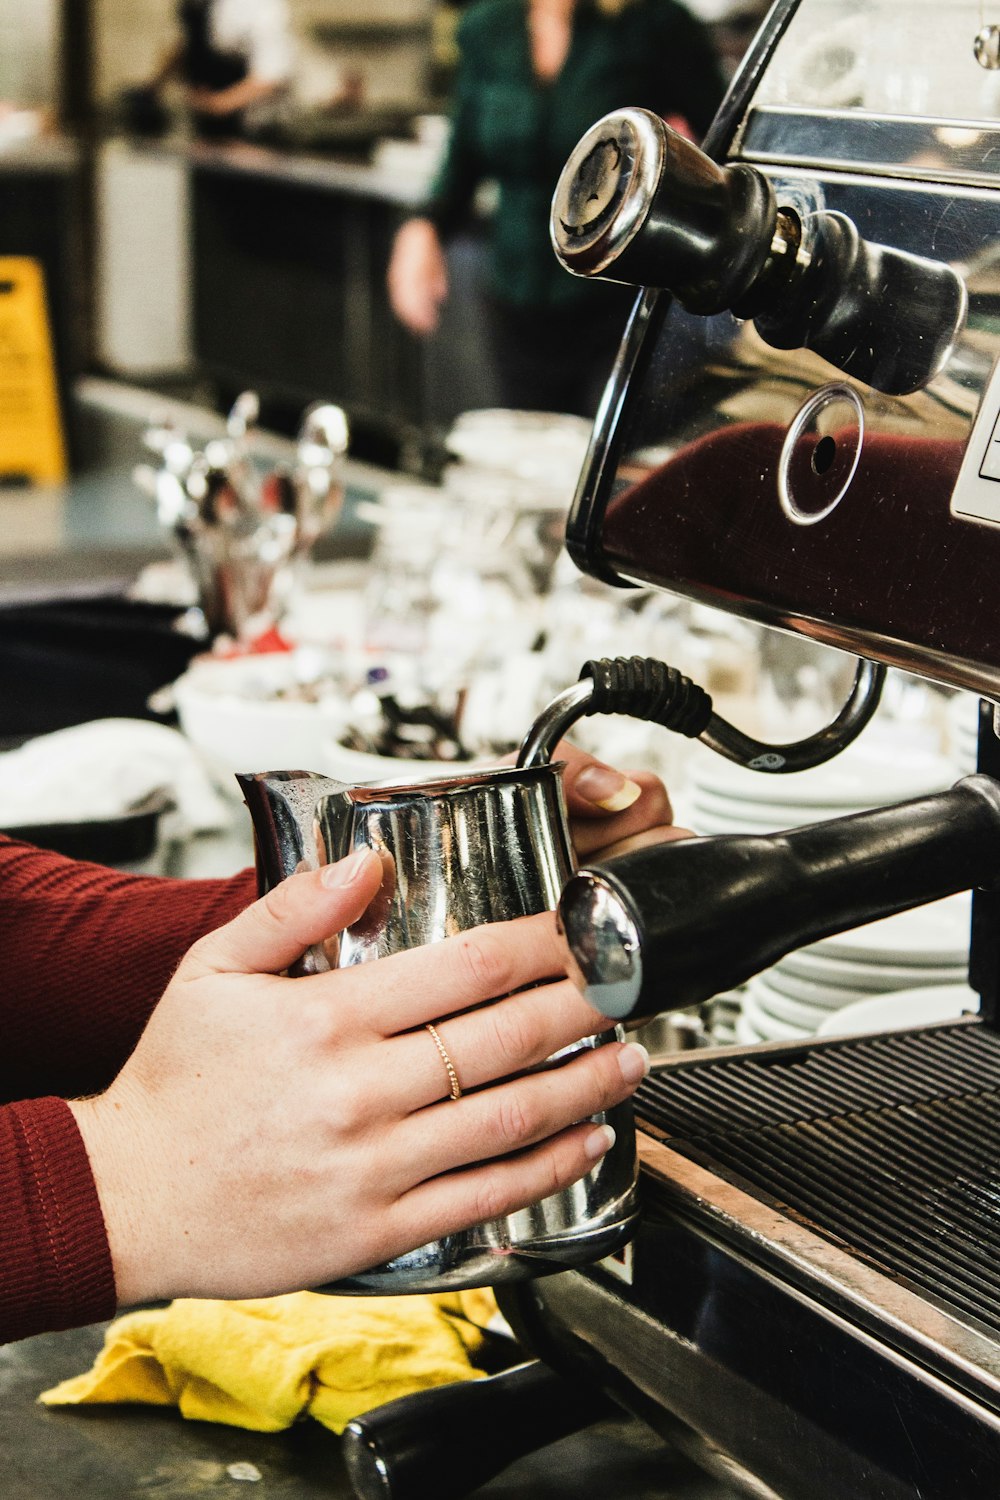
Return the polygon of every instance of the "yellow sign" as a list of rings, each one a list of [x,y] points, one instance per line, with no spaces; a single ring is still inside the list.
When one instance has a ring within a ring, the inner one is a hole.
[[[23,257],[0,257],[0,486],[14,482],[58,482],[66,477],[66,457],[42,269],[36,260]]]

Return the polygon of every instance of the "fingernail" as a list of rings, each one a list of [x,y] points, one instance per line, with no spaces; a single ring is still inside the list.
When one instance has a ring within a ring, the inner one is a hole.
[[[592,764],[584,769],[575,780],[574,788],[583,798],[609,813],[621,812],[633,804],[641,794],[641,787],[614,769],[598,764]]]
[[[590,1132],[584,1141],[584,1151],[588,1158],[595,1161],[605,1155],[615,1143],[616,1135],[614,1128],[607,1124],[603,1124]]]
[[[369,847],[363,847],[356,850],[342,860],[326,866],[321,870],[321,883],[328,888],[342,888],[352,883],[358,878],[374,854]]]
[[[628,1084],[635,1084],[641,1081],[650,1071],[650,1057],[648,1051],[642,1044],[633,1042],[625,1045],[619,1054],[619,1064],[623,1078]]]

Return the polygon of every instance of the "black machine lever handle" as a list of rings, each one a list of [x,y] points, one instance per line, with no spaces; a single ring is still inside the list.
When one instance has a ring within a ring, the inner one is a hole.
[[[617,1409],[597,1388],[580,1386],[562,1377],[539,1361],[531,1361],[482,1380],[438,1387],[393,1401],[352,1421],[344,1432],[343,1451],[348,1472],[357,1500],[458,1500],[522,1457],[597,1422]]]
[[[648,846],[583,868],[568,880],[559,903],[559,922],[568,948],[569,972],[589,1002],[615,1021],[644,1018],[662,1011],[689,1006],[738,985],[794,949],[842,931],[971,888],[990,885],[1000,873],[1000,783],[988,776],[973,774],[946,791],[913,801],[770,835],[728,835]]]
[[[775,348],[810,348],[845,373],[889,394],[908,394],[924,386],[943,365],[965,321],[968,299],[962,278],[947,264],[864,240],[847,215],[823,210],[801,216],[791,204],[780,204],[766,175],[743,163],[719,165],[649,111],[631,108],[612,112],[589,129],[572,153],[554,193],[550,222],[553,247],[563,265],[574,274],[669,290],[689,312],[708,315],[728,310],[754,322],[760,336]]]

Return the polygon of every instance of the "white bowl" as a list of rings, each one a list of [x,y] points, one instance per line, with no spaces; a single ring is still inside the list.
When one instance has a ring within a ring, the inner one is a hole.
[[[484,768],[483,762],[457,761],[450,762],[381,756],[347,748],[335,738],[325,740],[321,750],[318,768],[330,776],[349,785],[413,785],[424,781],[472,774]]]
[[[293,686],[298,680],[295,653],[272,653],[228,660],[203,660],[195,662],[173,686],[180,726],[222,788],[237,792],[232,779],[237,772],[289,769],[322,771],[324,745],[343,728],[344,704],[332,695],[313,702],[267,696]]]

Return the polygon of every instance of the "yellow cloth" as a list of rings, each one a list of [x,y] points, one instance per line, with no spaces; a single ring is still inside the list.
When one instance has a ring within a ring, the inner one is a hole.
[[[43,1393],[39,1399],[49,1405],[130,1402],[177,1406],[184,1417],[267,1431],[282,1431],[307,1413],[338,1434],[354,1416],[419,1389],[479,1377],[471,1359],[483,1342],[482,1330],[497,1311],[491,1291],[476,1291],[428,1296],[342,1299],[309,1292],[245,1301],[179,1299],[164,1309],[131,1312],[110,1325],[94,1368]]]

